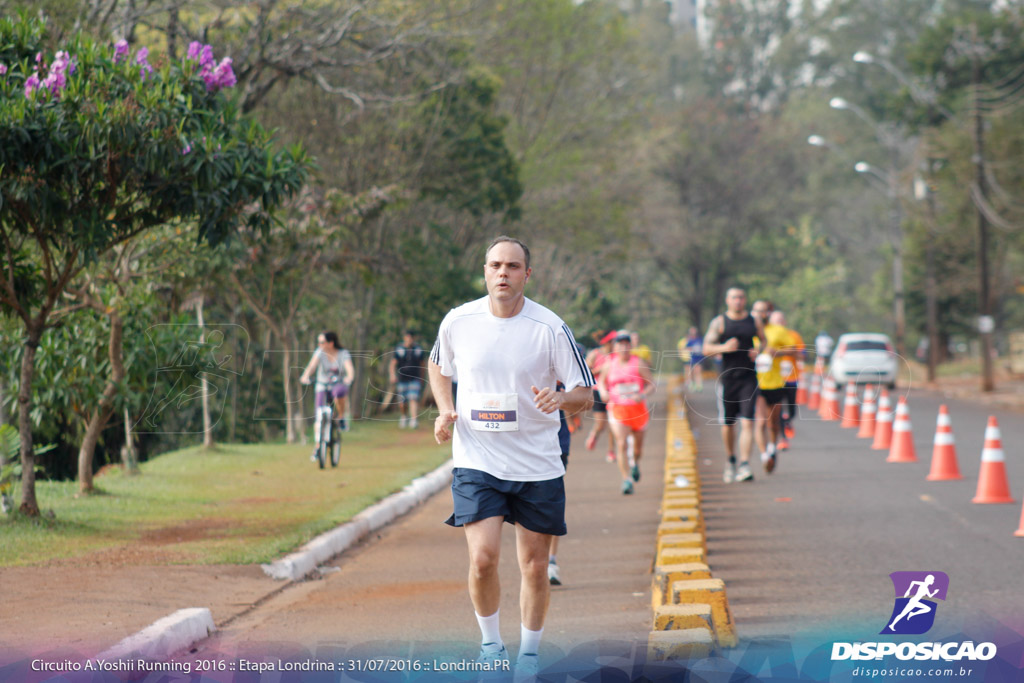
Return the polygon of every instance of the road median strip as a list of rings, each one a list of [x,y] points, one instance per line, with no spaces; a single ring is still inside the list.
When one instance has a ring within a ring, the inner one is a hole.
[[[679,379],[673,376],[669,384],[668,422],[666,440],[665,489],[660,511],[661,521],[657,530],[656,557],[652,581],[653,629],[648,638],[648,657],[653,660],[695,659],[710,656],[716,648],[736,647],[737,639],[723,580],[714,578],[705,558],[707,553],[706,529],[701,508],[702,497],[698,470],[696,441],[688,422]]]

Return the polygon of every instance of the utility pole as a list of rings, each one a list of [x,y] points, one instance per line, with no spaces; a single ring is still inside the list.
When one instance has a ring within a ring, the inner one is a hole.
[[[978,327],[981,344],[982,366],[981,391],[990,392],[994,390],[992,359],[992,332],[994,328],[992,314],[988,270],[988,221],[981,206],[977,206],[977,236],[979,291],[979,314]],[[979,90],[981,82],[981,62],[976,25],[971,25],[973,102],[974,106],[974,124],[973,128],[974,148],[975,180],[979,196],[977,204],[987,196],[984,169],[984,121],[979,99]]]

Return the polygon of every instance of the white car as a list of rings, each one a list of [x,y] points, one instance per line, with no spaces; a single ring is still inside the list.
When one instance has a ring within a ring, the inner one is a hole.
[[[831,359],[831,373],[837,384],[842,385],[852,382],[856,384],[881,384],[893,388],[896,382],[898,364],[891,340],[887,335],[878,333],[848,333],[840,336]]]

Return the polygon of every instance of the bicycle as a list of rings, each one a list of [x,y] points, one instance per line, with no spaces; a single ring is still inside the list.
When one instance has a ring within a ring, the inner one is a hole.
[[[321,390],[327,392],[327,399],[324,406],[316,408],[316,418],[314,424],[314,441],[316,445],[313,455],[318,464],[320,469],[324,469],[329,460],[331,467],[337,467],[340,461],[342,435],[342,431],[335,419],[335,408],[331,393],[333,386],[341,382],[341,377],[333,376],[328,383],[323,385]]]

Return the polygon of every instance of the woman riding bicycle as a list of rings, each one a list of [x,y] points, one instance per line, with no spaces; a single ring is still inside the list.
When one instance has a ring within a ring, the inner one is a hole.
[[[337,335],[332,331],[325,331],[318,335],[317,341],[318,347],[299,381],[307,385],[315,368],[316,372],[316,389],[315,404],[318,409],[327,405],[328,395],[334,401],[335,413],[342,430],[346,429],[344,417],[347,403],[348,389],[354,378],[354,370],[350,353],[340,345]]]

